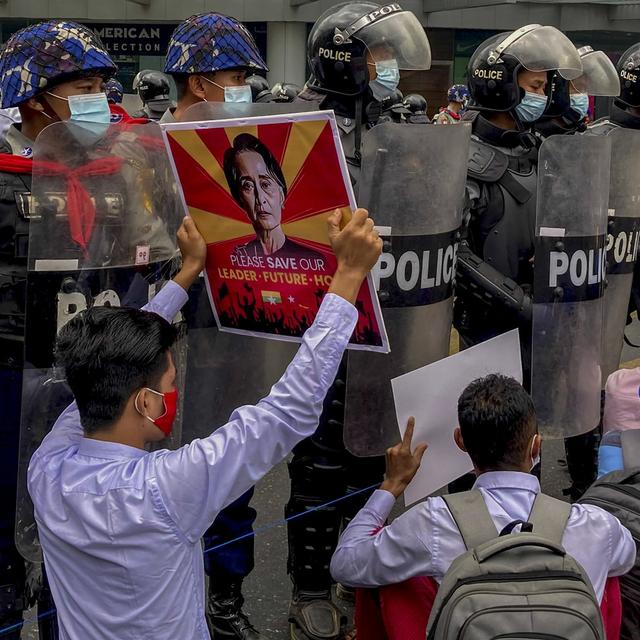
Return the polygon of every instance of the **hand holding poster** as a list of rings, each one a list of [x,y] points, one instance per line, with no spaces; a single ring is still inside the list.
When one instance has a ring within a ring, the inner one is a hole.
[[[209,295],[220,330],[287,340],[299,340],[314,319],[338,264],[329,244],[326,219],[336,209],[341,209],[345,223],[356,206],[333,114],[329,112],[310,113],[163,125],[164,135],[186,212],[193,217],[208,246],[206,277]],[[388,343],[375,290],[370,275],[363,285],[356,302],[359,318],[349,348],[388,352]]]

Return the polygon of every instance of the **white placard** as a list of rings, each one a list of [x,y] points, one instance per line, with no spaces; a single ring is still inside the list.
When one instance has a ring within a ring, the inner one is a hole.
[[[429,445],[417,474],[406,490],[404,496],[406,505],[412,504],[431,494],[455,479],[472,470],[472,463],[467,454],[460,451],[454,441],[453,434],[457,424],[457,401],[464,388],[473,380],[492,373],[500,373],[522,382],[522,369],[518,329],[515,329],[447,358],[398,377],[391,381],[392,385],[400,434],[404,434],[408,418],[413,415],[416,419],[413,440],[413,444],[426,441]]]

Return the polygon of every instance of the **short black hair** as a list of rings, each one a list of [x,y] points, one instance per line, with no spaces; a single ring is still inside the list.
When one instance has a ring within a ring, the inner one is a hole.
[[[79,314],[63,327],[58,336],[55,350],[57,366],[63,369],[78,406],[83,428],[89,434],[112,426],[121,416],[128,400],[133,392],[144,387],[155,387],[168,368],[168,353],[178,336],[174,326],[155,313],[129,308],[108,307],[96,306]]]
[[[268,147],[261,141],[250,133],[243,133],[235,137],[233,142],[233,146],[225,151],[223,166],[226,179],[233,197],[239,204],[241,203],[240,196],[238,179],[239,177],[235,167],[235,161],[236,157],[239,153],[249,151],[257,153],[262,156],[269,173],[276,181],[282,189],[285,197],[287,194],[287,185],[281,168],[278,162]]]
[[[170,74],[173,79],[176,87],[177,99],[179,101],[183,99],[187,93],[189,74]]]
[[[527,449],[537,431],[537,422],[533,401],[521,384],[514,379],[503,375],[492,374],[469,383],[458,399],[458,419],[464,444],[475,466],[482,471],[491,470],[510,470],[521,466],[527,454]]]

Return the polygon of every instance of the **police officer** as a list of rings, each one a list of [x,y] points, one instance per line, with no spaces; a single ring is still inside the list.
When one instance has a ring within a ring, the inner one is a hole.
[[[234,18],[211,12],[192,16],[177,26],[171,38],[164,69],[174,79],[178,94],[177,107],[167,109],[160,122],[176,122],[190,106],[206,102],[252,102],[252,90],[246,79],[247,75],[268,70],[253,38],[246,28]],[[204,554],[205,569],[209,579],[207,615],[213,638],[239,638],[254,640],[264,637],[251,624],[243,609],[242,582],[254,568],[254,541],[252,534],[256,511],[249,506],[253,493],[252,489],[222,511],[204,537],[204,546],[208,551]],[[201,282],[201,288],[190,292],[190,308],[197,310],[188,314],[189,329],[216,326],[206,298],[207,294]],[[186,382],[187,395],[190,387],[190,373],[188,370]],[[237,538],[243,538],[238,543],[223,544]],[[186,406],[185,424],[191,419]]]
[[[315,23],[308,38],[308,58],[311,75],[297,101],[315,101],[320,109],[332,109],[335,113],[352,182],[357,192],[360,169],[362,138],[381,114],[380,104],[387,99],[394,103],[403,101],[398,90],[401,69],[424,70],[430,67],[430,47],[424,30],[414,15],[393,4],[382,6],[372,2],[351,2],[328,9]],[[332,580],[329,571],[330,560],[336,546],[341,526],[352,518],[368,497],[367,492],[288,522],[288,570],[294,585],[290,610],[291,635],[294,640],[341,638],[346,626],[345,617],[331,599]],[[296,447],[289,469],[291,481],[291,495],[285,510],[286,516],[292,516],[341,497],[351,491],[365,488],[379,481],[384,471],[384,458],[358,458],[345,450],[343,436],[346,361],[343,361],[335,382],[325,401],[323,413],[316,434]],[[339,586],[339,594],[349,594]]]
[[[170,98],[170,86],[169,81],[165,74],[158,71],[148,70],[143,70],[136,75],[133,82],[133,90],[137,92],[143,104],[143,108],[132,115],[133,118],[147,118],[151,120],[158,121],[166,111],[174,105]]]
[[[572,80],[567,80],[557,73],[553,77],[549,103],[543,117],[535,123],[535,132],[545,138],[551,135],[563,135],[584,132],[587,128],[589,116],[589,96],[605,96],[614,97],[620,94],[620,85],[615,67],[603,51],[596,51],[590,46],[585,46],[578,49],[583,66],[583,73],[579,78]]]
[[[472,102],[462,121],[472,122],[472,141],[468,170],[468,221],[465,239],[458,253],[458,286],[454,317],[463,348],[483,341],[518,326],[526,330],[530,323],[530,292],[533,274],[533,250],[536,203],[538,141],[531,131],[533,124],[543,116],[548,102],[553,74],[557,69],[566,74],[565,67],[575,67],[578,75],[582,68],[577,52],[569,40],[558,30],[550,26],[529,25],[514,32],[493,36],[480,45],[471,57],[468,68],[469,86]],[[524,336],[521,344],[526,345],[528,341]]]
[[[589,127],[592,134],[604,134],[614,128],[640,129],[640,43],[636,43],[627,49],[618,60],[617,67],[620,83],[620,92],[618,97],[614,99],[609,116],[596,121]]]
[[[531,331],[531,299],[536,211],[538,138],[531,131],[533,124],[543,116],[549,100],[553,75],[557,72],[575,77],[582,69],[578,53],[567,37],[553,27],[529,25],[513,32],[495,35],[481,44],[471,57],[467,70],[471,103],[462,120],[472,123],[472,139],[468,169],[467,193],[468,205],[465,238],[458,251],[456,299],[454,309],[454,325],[458,330],[461,348],[466,348],[517,327],[520,331],[525,384],[529,386]],[[465,476],[449,485],[450,491],[469,489],[473,483],[472,476]]]
[[[408,110],[410,112],[407,118],[407,123],[418,124],[428,124],[430,121],[427,115],[427,101],[421,94],[410,94],[404,97],[404,105]]]
[[[84,26],[64,20],[54,20],[31,25],[10,37],[0,55],[0,108],[19,108],[22,124],[11,124],[0,150],[0,226],[3,230],[0,242],[0,405],[2,409],[0,436],[0,632],[21,621],[23,612],[35,599],[25,587],[26,573],[34,574],[33,567],[26,567],[14,544],[14,526],[16,507],[16,482],[21,409],[27,257],[30,208],[31,159],[35,138],[49,123],[77,118],[75,97],[93,94],[104,96],[102,107],[107,123],[109,118],[107,98],[102,92],[105,80],[115,73],[116,67],[97,36]],[[56,616],[48,615],[40,620],[40,638],[57,638]],[[20,638],[20,628],[2,635],[7,638]],[[40,601],[50,610],[52,603],[44,603],[48,597],[46,590],[40,594]]]
[[[248,75],[253,75],[257,72],[267,73],[268,69],[253,38],[245,26],[233,18],[212,12],[191,16],[177,27],[172,36],[163,71],[174,78],[178,95],[177,106],[164,114],[160,122],[175,122],[190,106],[204,101],[215,102],[252,103],[252,90],[246,79]]]
[[[257,74],[246,77],[247,84],[251,87],[252,97],[252,101],[255,103],[268,103],[274,101],[268,82],[265,77]]]
[[[467,107],[470,97],[468,88],[465,85],[457,84],[450,87],[447,93],[447,97],[448,103],[446,107],[441,107],[438,113],[433,117],[433,122],[437,124],[454,124],[460,121]]]
[[[287,103],[295,102],[294,101],[303,89],[294,83],[283,82],[281,83],[277,83],[271,88],[271,92],[274,102]]]
[[[105,83],[105,92],[107,96],[107,99],[110,104],[121,104],[123,100],[124,89],[121,83],[115,78],[112,78]]]

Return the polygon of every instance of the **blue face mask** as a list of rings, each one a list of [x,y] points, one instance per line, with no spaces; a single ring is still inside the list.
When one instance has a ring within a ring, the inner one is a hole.
[[[252,96],[251,87],[247,84],[239,86],[222,86],[215,82],[203,76],[199,76],[205,81],[223,90],[224,92],[224,99],[225,103],[252,103]]]
[[[111,115],[107,98],[105,93],[73,95],[68,98],[69,108],[71,112],[70,120],[98,124],[109,124]]]
[[[106,94],[102,93],[73,95],[66,98],[53,93],[47,92],[51,96],[67,102],[71,113],[69,120],[78,124],[80,128],[72,133],[82,144],[92,145],[105,134],[111,122],[111,114]]]
[[[570,95],[570,101],[571,107],[580,114],[580,119],[583,119],[587,116],[589,108],[589,99],[588,95],[580,93]]]
[[[372,89],[377,85],[382,88],[387,90],[387,92],[394,92],[398,87],[400,79],[400,72],[397,61],[394,59],[381,61],[375,63],[376,73],[376,78],[371,83]],[[374,98],[375,96],[375,88],[374,90]]]
[[[519,104],[515,108],[515,112],[522,122],[529,123],[536,121],[543,116],[547,103],[547,97],[536,93],[529,92],[527,91]]]
[[[226,103],[252,103],[252,93],[250,85],[243,85],[241,86],[229,86],[224,88],[224,97]]]

